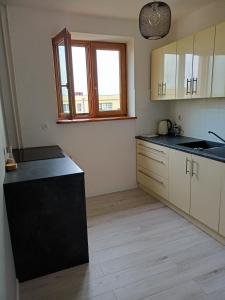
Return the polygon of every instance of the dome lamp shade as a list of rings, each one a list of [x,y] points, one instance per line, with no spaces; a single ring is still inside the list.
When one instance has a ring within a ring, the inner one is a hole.
[[[139,25],[140,31],[143,37],[150,40],[155,40],[160,39],[166,36],[169,32],[171,25],[171,12],[170,8],[166,3],[159,1],[155,1],[147,4],[143,6],[140,12],[139,17]]]

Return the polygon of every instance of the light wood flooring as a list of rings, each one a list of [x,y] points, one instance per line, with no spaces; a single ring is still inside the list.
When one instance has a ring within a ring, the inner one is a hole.
[[[92,198],[87,200],[89,242],[90,252],[90,263],[26,282],[20,285],[20,300],[73,300],[77,299],[108,300],[135,300],[139,299],[160,300],[225,300],[225,248],[202,231],[174,212],[138,189]]]

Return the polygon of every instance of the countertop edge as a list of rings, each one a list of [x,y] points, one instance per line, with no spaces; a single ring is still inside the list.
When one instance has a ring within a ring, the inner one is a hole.
[[[35,175],[30,177],[30,178],[27,176],[23,177],[22,175],[21,178],[19,173],[18,175],[18,179],[16,175],[15,177],[15,172],[17,172],[17,170],[13,171],[5,172],[5,178],[4,176],[3,186],[14,184],[19,184],[19,183],[36,181],[41,180],[47,180],[51,178],[63,177],[68,176],[74,175],[75,176],[84,175],[85,173],[73,159],[66,153],[62,150],[64,157],[50,159],[42,160],[36,160],[32,161],[20,162],[18,163],[18,167],[19,169],[22,165],[24,169],[29,168],[34,164],[43,164],[45,160],[46,161],[51,163],[57,162],[58,164],[59,162],[63,164],[65,162],[63,161],[71,163],[73,169],[75,170],[71,170],[67,172],[69,173],[60,173],[55,172],[47,174],[41,175]],[[39,168],[41,167],[37,165],[35,168]]]
[[[144,140],[142,141],[150,142],[154,144],[166,147],[172,149],[195,155],[224,163],[225,163],[225,156],[223,157],[211,154],[203,151],[195,150],[191,148],[187,148],[176,144],[170,144],[163,142],[159,140],[157,142],[157,138],[161,139],[161,136],[155,137],[147,137],[139,135],[140,136],[135,136],[135,139]],[[178,136],[175,138],[181,138],[190,139],[190,142],[195,141],[200,141],[203,139],[199,139],[185,136]],[[168,136],[167,136],[168,140],[170,137]],[[172,136],[171,136],[172,139],[174,137]],[[225,154],[225,149],[224,152]]]

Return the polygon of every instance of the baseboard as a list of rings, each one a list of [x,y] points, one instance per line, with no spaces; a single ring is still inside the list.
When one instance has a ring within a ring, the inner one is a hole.
[[[225,237],[222,236],[202,223],[184,212],[172,204],[167,200],[164,199],[158,195],[153,192],[149,189],[139,184],[139,188],[140,188],[150,195],[158,200],[168,207],[170,208],[193,224],[200,229],[219,242],[223,245],[225,245]]]

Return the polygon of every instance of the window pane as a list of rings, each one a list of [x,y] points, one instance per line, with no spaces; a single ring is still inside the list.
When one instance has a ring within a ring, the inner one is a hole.
[[[99,111],[109,111],[120,110],[120,55],[120,51],[110,50],[97,50],[97,66],[98,88]]]
[[[70,112],[69,108],[69,104],[68,91],[67,87],[61,87],[62,94],[63,106],[63,111],[64,113],[68,113]]]
[[[86,55],[86,51],[85,47],[74,46],[73,45],[72,50],[73,69],[74,79],[75,99],[76,107],[76,113],[78,114],[89,113],[88,91],[87,82],[87,76]]]
[[[63,105],[63,112],[66,113],[70,113],[69,104],[68,94],[67,81],[68,83],[67,78],[66,62],[65,51],[65,47],[64,42],[60,42],[62,43],[58,46],[59,58],[60,75],[61,83],[60,81],[61,87],[61,89]]]
[[[65,49],[64,42],[63,42],[58,46],[59,56],[60,73],[61,83],[61,85],[66,85],[67,83],[67,75],[66,66]]]

